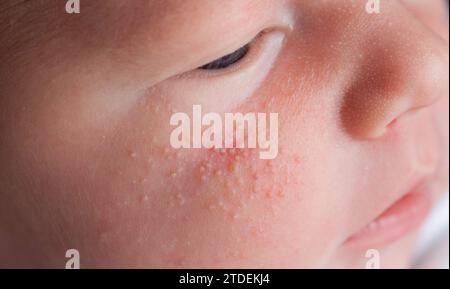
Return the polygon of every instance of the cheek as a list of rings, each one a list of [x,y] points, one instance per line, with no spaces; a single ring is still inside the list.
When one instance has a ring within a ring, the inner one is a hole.
[[[433,109],[433,114],[436,118],[435,121],[436,125],[441,137],[443,155],[441,158],[441,166],[439,172],[440,173],[439,178],[442,187],[444,187],[444,190],[448,190],[449,176],[449,114],[449,96],[443,98],[440,102],[436,103],[435,107]]]
[[[237,266],[260,266],[264,264],[278,266],[292,266],[318,262],[323,251],[319,248],[325,248],[330,245],[330,240],[320,239],[312,236],[323,236],[337,230],[335,223],[325,212],[331,207],[336,194],[330,197],[329,184],[332,184],[333,166],[328,165],[333,159],[327,135],[315,133],[301,126],[302,136],[298,135],[299,126],[292,127],[286,126],[279,131],[281,138],[278,157],[274,160],[260,160],[258,150],[239,149],[217,150],[184,150],[162,149],[162,153],[151,156],[157,163],[164,163],[151,177],[153,184],[165,184],[154,192],[155,195],[164,195],[167,200],[165,204],[154,204],[155,216],[155,224],[161,224],[161,218],[167,225],[163,230],[159,227],[152,229],[159,232],[157,242],[163,243],[171,240],[160,261],[169,266],[221,266],[233,264]],[[315,127],[315,123],[309,122],[308,127]]]
[[[264,263],[282,259],[279,254],[284,255],[283,248],[295,239],[287,236],[286,217],[286,209],[291,206],[296,208],[301,202],[301,195],[293,191],[291,185],[298,186],[299,181],[294,172],[299,164],[299,160],[291,162],[286,160],[272,161],[263,161],[258,159],[258,154],[249,150],[210,150],[199,153],[194,160],[185,161],[182,154],[178,159],[173,155],[175,165],[171,170],[180,172],[165,181],[169,185],[167,193],[170,197],[169,207],[161,208],[161,217],[165,215],[173,220],[165,238],[172,240],[173,246],[166,260],[169,266],[206,266],[219,266],[232,263],[238,266],[251,263],[257,266],[258,257],[264,259]],[[272,252],[266,252],[268,247],[274,248]],[[290,224],[298,224],[297,220]]]
[[[221,266],[233,264],[240,266],[270,264],[282,266],[316,261],[318,252],[308,249],[312,243],[312,235],[322,236],[324,231],[332,227],[330,222],[320,214],[325,189],[315,183],[322,181],[323,166],[313,161],[316,155],[315,150],[326,152],[326,148],[308,146],[308,139],[317,139],[319,134],[313,136],[303,129],[302,142],[290,139],[294,128],[288,127],[289,131],[279,130],[281,138],[278,157],[274,160],[260,160],[258,150],[240,149],[217,150],[195,149],[173,150],[168,143],[171,130],[168,125],[170,105],[146,105],[116,133],[124,136],[112,151],[120,153],[106,157],[115,161],[104,165],[106,187],[102,189],[114,197],[117,209],[109,221],[110,234],[105,231],[105,235],[110,235],[109,247],[118,248],[125,243],[130,249],[129,254],[141,247],[140,255],[129,259],[148,265],[176,267],[181,266]],[[320,222],[323,226],[316,226],[315,221]],[[309,194],[310,190],[318,194]]]
[[[302,195],[297,189],[301,183],[298,171],[301,164],[301,156],[283,152],[282,146],[278,158],[273,161],[260,160],[258,150],[173,150],[168,144],[170,130],[168,123],[169,110],[162,104],[156,113],[156,104],[150,109],[144,105],[128,118],[114,124],[117,129],[69,131],[40,123],[17,132],[9,141],[22,144],[11,151],[8,163],[17,165],[11,166],[10,179],[22,179],[17,183],[2,182],[17,199],[7,208],[2,208],[4,219],[15,223],[13,217],[26,220],[14,234],[19,239],[25,240],[34,235],[33,244],[26,244],[28,257],[34,245],[43,249],[59,267],[59,257],[53,255],[56,247],[60,252],[70,247],[79,248],[83,253],[86,266],[168,266],[195,265],[218,266],[233,262],[237,265],[252,263],[256,266],[262,261],[257,257],[263,255],[266,264],[289,259],[288,247],[298,247],[295,233],[290,232],[292,226],[301,228],[302,219],[296,213],[302,202]],[[27,131],[39,128],[39,134],[29,139]],[[277,248],[267,253],[267,246]],[[41,228],[39,233],[33,228]]]

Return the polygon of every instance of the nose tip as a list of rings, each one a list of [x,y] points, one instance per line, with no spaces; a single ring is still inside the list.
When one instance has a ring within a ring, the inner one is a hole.
[[[372,137],[376,137],[382,135],[390,125],[405,114],[429,107],[435,103],[444,96],[448,96],[448,81],[449,77],[448,50],[435,49],[427,52],[422,55],[417,56],[419,60],[414,64],[410,64],[405,69],[409,71],[403,74],[405,81],[405,87],[399,91],[399,95],[393,95],[390,106],[387,107],[385,117],[380,119],[380,123],[375,123],[375,127],[372,133]]]
[[[390,125],[405,114],[430,106],[442,97],[448,95],[449,60],[448,51],[448,44],[444,43],[439,39],[434,39],[416,48],[410,42],[406,47],[410,48],[405,50],[405,45],[396,45],[392,43],[372,49],[367,61],[361,65],[356,79],[347,91],[342,109],[342,117],[345,127],[355,138],[377,138],[384,134]]]
[[[415,78],[411,78],[412,86],[416,90],[411,92],[411,109],[419,109],[434,104],[439,99],[447,95],[449,79],[449,59],[448,46],[443,49],[437,49],[431,50],[423,56],[416,66],[411,69],[416,69]]]

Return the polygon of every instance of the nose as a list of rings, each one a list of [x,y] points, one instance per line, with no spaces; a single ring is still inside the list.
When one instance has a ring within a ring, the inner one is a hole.
[[[358,68],[349,87],[346,91],[342,108],[341,115],[345,129],[355,138],[372,139],[382,136],[386,132],[390,125],[406,114],[429,106],[437,101],[440,97],[448,96],[449,63],[448,52],[448,43],[409,15],[404,15],[395,20],[390,19],[384,22],[391,24],[378,25],[362,43],[363,52],[356,64]]]

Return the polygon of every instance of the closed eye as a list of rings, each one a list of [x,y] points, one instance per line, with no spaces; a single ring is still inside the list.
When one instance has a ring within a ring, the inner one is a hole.
[[[219,70],[227,68],[241,61],[247,54],[249,52],[250,44],[246,44],[246,45],[242,47],[230,54],[224,56],[207,64],[200,67],[199,68],[199,69],[204,70]]]
[[[281,48],[282,43],[285,35],[284,31],[270,30],[266,29],[259,33],[243,46],[231,53],[225,55],[209,63],[199,66],[193,70],[188,71],[177,75],[178,79],[182,78],[199,79],[217,79],[221,77],[235,75],[239,72],[249,71],[247,69],[260,62],[270,62],[274,59],[268,56],[276,57]]]

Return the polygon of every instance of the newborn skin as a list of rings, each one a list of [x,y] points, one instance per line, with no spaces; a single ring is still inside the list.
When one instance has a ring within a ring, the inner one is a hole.
[[[367,249],[378,249],[383,267],[405,267],[409,265],[415,230],[394,241],[352,244],[348,240],[417,186],[437,197],[448,188],[448,20],[444,1],[381,1],[380,14],[366,12],[366,0],[313,1],[305,0],[137,0],[81,1],[81,14],[67,14],[61,0],[33,1],[1,0],[0,10],[0,267],[64,268],[66,250],[73,248],[79,250],[82,268],[198,268],[247,267],[270,268],[365,267]],[[201,105],[204,113],[279,113],[279,155],[273,160],[261,160],[256,149],[174,149],[170,146],[171,116],[177,112],[191,113],[193,105]],[[250,48],[243,60],[221,71],[196,69],[248,44]]]

